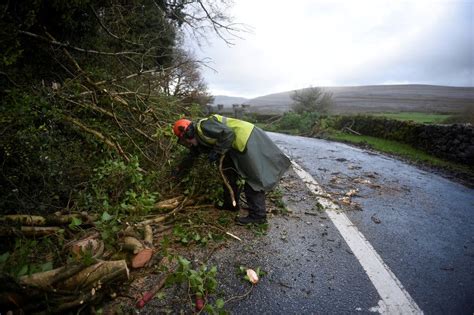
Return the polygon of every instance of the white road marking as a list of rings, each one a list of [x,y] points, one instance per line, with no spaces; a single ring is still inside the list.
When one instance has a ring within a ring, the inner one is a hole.
[[[331,197],[320,186],[311,175],[301,168],[296,162],[292,161],[293,168],[297,174],[317,197],[319,202],[325,209],[325,211],[344,239],[360,263],[379,294],[381,298],[377,306],[369,309],[383,314],[424,314],[397,278],[364,236],[350,220],[331,199],[326,197]]]

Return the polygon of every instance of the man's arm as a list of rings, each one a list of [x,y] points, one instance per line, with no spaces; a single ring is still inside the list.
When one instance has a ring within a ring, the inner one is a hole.
[[[198,148],[194,147],[191,147],[189,153],[182,159],[178,165],[173,171],[173,177],[180,178],[187,174],[194,164],[195,161],[198,156],[201,152]]]

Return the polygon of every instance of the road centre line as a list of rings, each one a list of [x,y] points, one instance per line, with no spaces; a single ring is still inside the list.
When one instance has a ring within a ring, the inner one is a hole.
[[[292,160],[293,168],[297,174],[304,182],[311,192],[315,194],[319,202],[324,208],[326,213],[358,260],[376,289],[381,298],[377,307],[371,308],[370,311],[377,311],[382,314],[424,314],[397,278],[364,236],[350,220],[344,212],[329,198],[321,198],[317,196],[329,196],[309,173],[302,169],[297,163]]]

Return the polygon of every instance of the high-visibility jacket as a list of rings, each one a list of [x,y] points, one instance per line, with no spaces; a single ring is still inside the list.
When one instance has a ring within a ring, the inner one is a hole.
[[[237,171],[255,191],[267,191],[272,189],[276,185],[283,174],[291,164],[288,158],[273,142],[263,130],[250,123],[240,120],[219,115],[213,115],[205,119],[200,120],[195,124],[198,144],[207,147],[221,154],[227,153],[232,160]]]
[[[223,116],[215,114],[211,116],[221,123],[232,129],[235,135],[234,139],[232,142],[232,147],[236,150],[240,152],[244,152],[249,138],[255,126],[248,122],[241,120]],[[206,136],[202,130],[201,126],[202,122],[207,120],[211,117],[203,119],[197,122],[197,132],[203,141],[210,145],[216,145],[217,139],[210,137]]]

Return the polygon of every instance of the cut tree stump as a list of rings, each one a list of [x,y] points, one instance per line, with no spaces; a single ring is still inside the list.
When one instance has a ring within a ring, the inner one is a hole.
[[[103,284],[115,279],[122,278],[129,279],[129,270],[125,260],[119,260],[117,261],[102,261],[97,263],[82,270],[71,277],[63,281],[58,287],[65,290],[74,290],[94,287],[99,281]]]
[[[153,249],[149,248],[145,248],[142,250],[133,257],[131,264],[132,264],[132,268],[141,268],[145,266],[151,259],[153,255]]]

